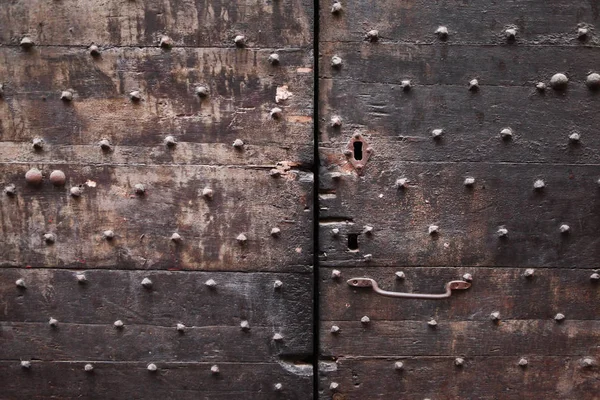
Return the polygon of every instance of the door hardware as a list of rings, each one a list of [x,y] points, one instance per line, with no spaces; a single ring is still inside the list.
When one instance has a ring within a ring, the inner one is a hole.
[[[450,297],[452,293],[452,290],[462,290],[467,289],[472,285],[468,282],[459,280],[448,282],[445,286],[445,293],[437,294],[408,293],[404,292],[396,292],[383,290],[380,288],[375,280],[368,278],[352,278],[347,281],[347,284],[353,287],[370,287],[377,293],[384,296],[404,298],[423,299],[441,299]]]

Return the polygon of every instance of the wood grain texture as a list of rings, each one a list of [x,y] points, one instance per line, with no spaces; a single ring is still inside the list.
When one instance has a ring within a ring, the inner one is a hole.
[[[477,78],[480,86],[479,92],[471,93],[474,97],[484,97],[488,86],[525,86],[534,87],[539,80],[548,83],[555,73],[565,73],[571,78],[568,87],[581,86],[585,84],[587,74],[597,68],[600,58],[600,53],[593,47],[514,46],[486,46],[482,45],[462,46],[446,46],[399,43],[376,43],[366,42],[361,44],[351,43],[321,43],[320,75],[325,78],[346,79],[369,83],[383,83],[400,84],[402,80],[411,79],[415,91],[422,85],[450,85],[462,87],[468,92],[468,84],[472,79]],[[339,69],[331,68],[331,59],[335,54],[343,59],[343,66]]]
[[[598,5],[592,2],[579,1],[568,3],[558,1],[540,2],[533,0],[513,0],[500,3],[492,0],[473,2],[457,0],[434,2],[422,0],[406,2],[399,2],[392,0],[382,1],[342,1],[343,11],[337,15],[329,13],[328,4],[323,4],[320,26],[320,42],[359,42],[364,40],[366,32],[372,29],[379,30],[380,41],[403,41],[421,43],[443,43],[434,33],[440,25],[446,26],[449,32],[446,44],[477,44],[518,45],[522,44],[549,45],[598,45],[598,38],[592,32],[586,40],[582,41],[577,38],[577,30],[579,26],[592,26],[598,23],[600,15]],[[508,27],[515,27],[517,31],[517,41],[507,42],[504,31]]]
[[[42,187],[32,187],[24,182],[24,175],[30,166],[20,164],[1,167],[7,183],[14,182],[17,187],[17,196],[2,195],[2,223],[5,234],[1,261],[4,266],[141,269],[176,269],[238,271],[276,270],[281,271],[306,271],[312,260],[311,208],[312,173],[297,170],[289,171],[278,178],[270,176],[268,167],[251,169],[199,166],[152,166],[94,167],[35,164],[45,172],[46,180]],[[46,178],[53,168],[61,168],[68,177],[66,187],[53,187]],[[83,184],[84,192],[80,199],[70,196],[69,187]],[[50,246],[41,239],[47,231],[56,234],[56,242]],[[133,187],[138,183],[146,185],[146,195],[135,195]],[[102,237],[106,229],[113,230],[116,236],[110,241]],[[178,232],[184,239],[178,244],[170,240],[173,232]],[[207,186],[213,190],[212,200],[203,196],[202,192]],[[270,234],[272,227],[279,227],[282,231],[277,238]],[[248,240],[241,244],[236,238],[243,233]],[[96,187],[91,187],[88,181],[93,181]]]
[[[379,268],[343,268],[341,279],[331,279],[332,268],[323,268],[320,272],[320,284],[321,318],[330,321],[357,321],[367,314],[372,320],[398,321],[409,320],[423,321],[428,318],[439,318],[445,321],[490,321],[490,313],[498,311],[502,319],[515,320],[552,320],[557,313],[565,314],[567,320],[600,320],[600,311],[593,304],[600,302],[600,285],[590,280],[591,271],[580,269],[534,269],[534,274],[530,279],[524,276],[525,268],[407,267],[398,266]],[[472,274],[472,287],[464,291],[454,291],[450,299],[430,301],[392,298],[378,295],[371,290],[351,288],[345,281],[354,277],[369,277],[376,280],[381,288],[392,291],[422,293],[443,293],[445,283],[454,280],[460,280],[465,273]],[[401,270],[406,277],[399,280],[394,274]]]
[[[320,250],[325,265],[428,266],[457,265],[461,266],[570,267],[593,268],[600,257],[600,243],[596,233],[600,224],[600,188],[597,182],[600,174],[598,166],[476,163],[406,163],[384,155],[389,149],[382,148],[383,156],[377,154],[379,147],[374,143],[375,153],[360,177],[356,174],[341,152],[325,155],[333,165],[339,165],[342,176],[338,181],[323,173],[320,204],[321,236]],[[358,251],[349,251],[347,234],[358,234]],[[395,181],[404,176],[411,181],[405,190],[396,188]],[[534,182],[542,178],[547,186],[542,190],[534,190]],[[428,235],[429,225],[439,225],[439,235]],[[475,177],[475,183],[471,188],[464,185],[465,177]],[[497,231],[503,226],[509,231],[506,238],[499,237]],[[561,233],[559,227],[566,223],[571,229],[568,234]],[[364,234],[365,225],[373,227],[372,234]],[[331,234],[333,228],[341,230],[337,237]],[[372,254],[372,261],[364,260],[365,254]]]
[[[21,368],[18,361],[1,361],[0,366],[0,375],[3,379],[3,396],[14,398],[48,399],[58,397],[62,399],[101,398],[109,395],[114,399],[167,399],[171,398],[184,399],[217,399],[248,398],[260,400],[282,399],[303,400],[312,398],[312,372],[308,365],[297,366],[285,363],[218,363],[220,373],[214,376],[210,369],[213,363],[156,363],[158,370],[152,373],[147,370],[147,363],[137,362],[112,363],[108,362],[94,362],[94,373],[86,373],[83,368],[87,361],[67,362],[41,362],[33,361],[31,369],[26,372]],[[277,382],[282,384],[281,392],[275,389]]]
[[[104,0],[100,1],[80,0],[59,1],[29,0],[10,1],[0,12],[0,20],[5,21],[0,32],[0,43],[17,45],[22,35],[29,34],[37,45],[55,45],[88,46],[92,43],[102,46],[157,46],[162,35],[171,37],[175,46],[202,46],[215,47],[232,46],[235,35],[245,35],[249,46],[269,47],[312,46],[313,2],[304,0],[279,0],[275,1],[249,0],[232,2],[219,0],[182,0],[134,1]]]
[[[420,400],[426,398],[450,400],[464,398],[475,398],[484,400],[538,398],[573,399],[592,400],[597,398],[597,388],[599,383],[598,368],[581,368],[579,357],[528,357],[529,364],[525,369],[517,365],[519,357],[509,357],[496,356],[466,358],[466,363],[460,369],[454,365],[454,357],[429,357],[357,360],[341,359],[334,363],[324,364],[321,370],[321,380],[319,391],[321,399],[347,400],[400,398],[410,400]],[[397,361],[404,362],[404,371],[396,371],[393,364]],[[333,393],[329,388],[331,382],[339,383],[339,389]]]
[[[600,141],[595,132],[600,121],[597,110],[600,99],[597,92],[582,86],[572,87],[567,96],[552,90],[541,93],[533,87],[507,87],[497,86],[486,88],[485,93],[475,96],[463,87],[439,85],[418,87],[408,93],[395,84],[364,83],[346,80],[322,79],[321,83],[320,102],[321,119],[320,125],[322,147],[343,148],[353,133],[358,132],[369,135],[369,143],[377,150],[377,158],[411,161],[458,161],[519,162],[584,164],[589,163],[598,164],[600,160]],[[432,129],[444,129],[443,139],[438,142],[432,138]],[[335,115],[342,117],[342,127],[332,127],[330,120]],[[500,132],[506,128],[512,129],[512,140],[503,140]],[[574,133],[581,135],[578,143],[571,142],[569,136]]]

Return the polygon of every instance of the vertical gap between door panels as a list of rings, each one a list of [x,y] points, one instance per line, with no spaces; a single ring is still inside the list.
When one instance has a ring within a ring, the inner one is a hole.
[[[317,400],[319,395],[319,363],[320,345],[319,330],[320,318],[319,295],[319,198],[319,175],[320,163],[318,147],[319,143],[319,34],[320,0],[313,0],[314,25],[313,38],[313,171],[314,175],[313,186],[313,394],[314,400]]]

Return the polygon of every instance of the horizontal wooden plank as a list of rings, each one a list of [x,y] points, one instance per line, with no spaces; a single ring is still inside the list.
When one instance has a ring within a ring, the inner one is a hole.
[[[435,33],[438,26],[446,26],[448,30],[447,43],[517,45],[522,44],[585,45],[598,44],[598,40],[591,29],[586,40],[578,40],[578,26],[590,26],[598,23],[599,15],[595,4],[585,1],[575,1],[567,3],[557,1],[540,3],[534,0],[513,0],[500,3],[490,0],[479,1],[475,3],[455,0],[434,3],[426,0],[399,3],[393,0],[386,0],[376,2],[342,1],[343,11],[338,14],[331,14],[325,4],[322,11],[319,36],[321,41],[336,41],[340,42],[364,40],[366,32],[372,29],[378,30],[381,41],[405,41],[421,43],[442,43]],[[507,26],[518,29],[515,42],[508,42],[504,33]]]
[[[493,357],[467,358],[463,367],[455,367],[453,358],[425,357],[421,358],[378,360],[349,360],[341,359],[334,363],[326,363],[320,372],[320,399],[330,399],[334,393],[329,389],[332,382],[336,382],[339,386],[333,398],[337,400],[350,399],[400,398],[410,400],[421,400],[425,398],[450,400],[464,398],[487,400],[506,399],[543,398],[592,400],[597,398],[597,389],[599,377],[598,368],[581,368],[579,357],[528,357],[528,365],[525,369],[517,365],[519,357]],[[395,370],[394,365],[396,361],[402,361],[405,368],[401,371]]]
[[[0,166],[0,175],[4,184],[16,184],[16,196],[0,196],[3,238],[0,254],[1,266],[133,269],[181,269],[235,271],[275,270],[279,272],[306,271],[312,263],[312,173],[295,169],[284,173],[279,178],[270,176],[268,168],[247,168],[192,166],[96,166],[34,165],[42,168],[45,178],[40,188],[25,183],[24,174],[32,165],[13,164]],[[53,168],[61,168],[68,178],[65,187],[54,187],[47,179]],[[83,195],[78,198],[69,195],[69,188],[83,185]],[[42,240],[45,233],[54,233],[56,243],[49,245]],[[133,186],[139,183],[145,185],[145,195],[136,195]],[[115,236],[111,241],[103,238],[104,230],[112,230]],[[183,237],[179,244],[169,239],[175,231]],[[202,195],[205,188],[213,189],[212,200]],[[272,236],[271,231],[275,226],[281,230],[278,236]],[[236,239],[243,233],[247,239],[244,243]]]
[[[375,320],[421,320],[432,316],[447,320],[489,321],[491,312],[499,312],[502,319],[529,319],[552,320],[557,313],[562,313],[568,320],[587,320],[600,319],[600,310],[588,305],[600,303],[600,285],[589,279],[592,271],[579,269],[535,269],[533,277],[524,277],[525,268],[443,268],[415,267],[403,268],[399,266],[380,268],[343,268],[341,279],[331,279],[332,268],[320,269],[320,318],[327,320],[357,321],[366,315]],[[392,298],[378,295],[368,288],[363,289],[351,288],[345,281],[354,277],[368,277],[376,280],[381,288],[391,291],[421,293],[443,293],[445,282],[461,279],[466,272],[473,276],[472,287],[465,291],[455,291],[450,299],[424,301],[424,300]],[[404,272],[405,279],[397,279],[395,272]]]
[[[312,140],[312,63],[310,54],[303,50],[280,52],[281,65],[273,66],[268,63],[269,51],[222,49],[175,49],[167,53],[151,48],[141,49],[115,48],[105,52],[99,61],[75,48],[49,47],[30,54],[11,48],[0,49],[0,74],[5,91],[0,102],[0,127],[3,141],[23,142],[30,145],[34,138],[43,138],[50,153],[55,146],[74,145],[98,146],[100,140],[106,138],[115,146],[160,146],[167,135],[174,135],[180,142],[232,144],[238,138],[250,143],[286,146],[311,144]],[[194,93],[198,84],[209,87],[209,95],[203,99]],[[61,92],[68,89],[73,89],[74,97],[70,103],[60,99]],[[128,98],[131,90],[139,90],[143,100],[134,103]],[[282,108],[281,118],[272,119],[269,112],[276,107]],[[279,93],[281,100],[275,101]]]
[[[362,176],[357,176],[341,152],[324,155],[333,171],[342,172],[342,178],[334,180],[328,172],[322,173],[320,206],[321,230],[320,250],[325,265],[422,266],[477,266],[558,267],[597,268],[596,260],[600,259],[600,241],[597,232],[600,222],[599,166],[484,163],[408,163],[393,159],[379,159],[376,147],[374,155],[369,161]],[[357,235],[358,249],[350,252],[348,234]],[[404,177],[411,180],[406,189],[397,189],[396,180]],[[541,178],[547,186],[541,190],[534,190],[534,182]],[[463,185],[466,177],[476,178],[471,188]],[[497,234],[500,227],[507,228],[508,237],[502,238]],[[431,225],[440,227],[437,235],[427,234]],[[569,233],[561,233],[560,228],[564,223],[570,227]],[[365,233],[365,225],[373,228],[370,234]],[[339,229],[339,236],[332,235],[332,229]],[[370,262],[363,257],[368,254],[372,255]]]
[[[542,94],[533,87],[490,87],[480,96],[475,96],[463,87],[437,85],[419,87],[408,93],[396,85],[358,82],[346,80],[321,79],[321,113],[325,116],[320,120],[321,146],[341,149],[346,145],[354,132],[368,134],[370,146],[377,150],[376,158],[424,161],[481,161],[571,163],[600,163],[600,140],[595,133],[600,120],[597,110],[599,98],[596,92],[582,86],[572,87],[566,96],[551,90]],[[444,129],[443,138],[439,141],[432,138],[432,129]],[[335,116],[342,116],[342,127],[332,127],[330,120]],[[509,141],[502,138],[501,130],[511,128],[512,137]],[[571,142],[569,136],[574,133],[581,135],[578,143]]]
[[[350,43],[322,43],[320,47],[321,53],[321,76],[337,79],[350,79],[362,82],[397,83],[407,79],[411,80],[413,87],[410,91],[418,91],[420,85],[454,85],[462,87],[467,91],[469,82],[474,78],[478,79],[480,87],[479,91],[469,93],[477,98],[487,95],[486,86],[533,86],[539,81],[549,82],[551,77],[557,73],[566,73],[570,79],[569,87],[584,85],[588,73],[596,68],[600,62],[600,53],[594,47],[512,46],[437,46],[400,43],[383,43],[375,44],[366,42],[362,44]],[[331,58],[335,55],[341,57],[343,64],[340,69],[332,69]]]
[[[87,324],[71,324],[59,321],[56,327],[49,326],[48,322],[40,323],[28,323],[4,322],[0,323],[0,330],[4,344],[3,359],[32,359],[48,361],[73,361],[78,360],[101,361],[105,360],[118,361],[216,362],[225,361],[257,362],[301,355],[307,357],[312,351],[311,329],[303,325],[296,326],[278,327],[273,324],[257,325],[250,325],[250,331],[243,330],[239,326],[211,326],[189,327],[183,334],[177,331],[174,326],[129,325],[123,319],[124,327],[119,329],[110,324],[91,325]],[[283,340],[276,341],[272,338],[276,332],[283,336]]]
[[[117,318],[127,324],[175,327],[178,322],[191,327],[227,326],[238,327],[241,320],[248,320],[252,325],[269,326],[283,330],[289,325],[306,327],[299,332],[288,332],[289,336],[308,335],[312,325],[312,274],[256,273],[216,273],[161,271],[127,271],[105,270],[77,271],[45,269],[0,269],[0,281],[1,305],[0,320],[19,322],[48,322],[50,316],[66,323],[101,324],[112,324]],[[20,289],[14,285],[19,278],[24,280],[27,289]],[[152,287],[148,289],[141,285],[144,278],[151,279]],[[78,282],[77,274],[84,274],[85,283]],[[212,279],[217,285],[211,288],[205,284]],[[283,283],[280,288],[273,287],[276,281]]]
[[[358,320],[350,322],[342,321],[322,321],[320,340],[321,354],[326,357],[347,357],[351,356],[374,357],[407,356],[492,356],[496,355],[507,356],[600,356],[600,350],[597,345],[600,335],[600,320],[580,321],[564,320],[561,324],[551,320],[502,320],[498,322],[489,321],[450,321],[445,319],[443,314],[425,317],[420,321],[384,321],[373,318],[366,324]],[[435,316],[437,322],[436,328],[429,326],[428,319]],[[330,327],[334,324],[341,329],[337,334],[331,334]]]
[[[307,46],[312,44],[313,2],[305,0],[255,1],[226,1],[166,0],[158,2],[144,2],[111,0],[105,1],[78,0],[65,2],[47,2],[43,0],[20,0],[11,2],[0,10],[0,19],[4,22],[0,31],[0,44],[18,44],[23,34],[29,34],[37,45],[56,45],[89,46],[92,42],[102,46],[157,46],[162,35],[168,35],[176,46],[233,46],[233,38],[241,33],[247,37],[247,45],[272,47],[293,46]]]
[[[32,367],[28,370],[23,370],[18,362],[1,361],[0,366],[0,381],[5,398],[26,398],[36,399],[58,397],[65,399],[93,398],[99,396],[114,399],[163,399],[167,398],[188,399],[208,398],[215,399],[248,398],[260,400],[279,399],[303,400],[312,398],[312,371],[309,365],[296,366],[292,364],[258,363],[228,363],[218,364],[220,373],[216,375],[211,373],[211,363],[156,363],[158,369],[154,372],[147,371],[147,363],[123,363],[93,362],[94,369],[91,374],[84,371],[86,361],[70,362],[32,362]],[[276,383],[281,383],[281,390],[275,390]]]

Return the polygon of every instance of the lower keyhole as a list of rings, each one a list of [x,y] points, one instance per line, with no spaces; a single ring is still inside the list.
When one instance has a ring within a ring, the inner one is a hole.
[[[354,155],[355,160],[362,160],[363,155],[362,152],[363,143],[359,141],[356,141],[353,143]]]
[[[358,235],[356,234],[348,234],[348,246],[349,250],[358,250]]]

